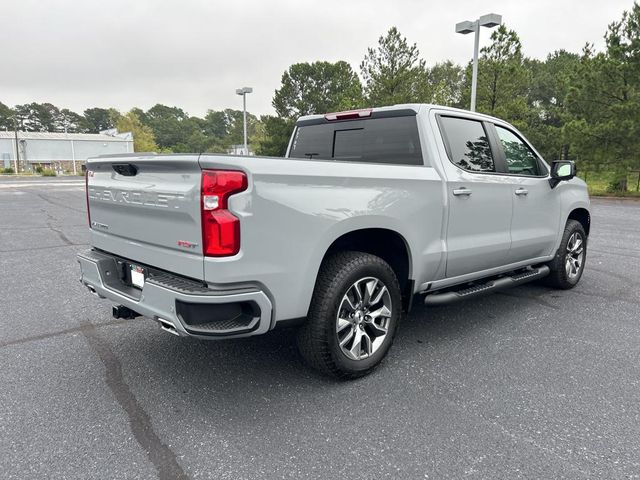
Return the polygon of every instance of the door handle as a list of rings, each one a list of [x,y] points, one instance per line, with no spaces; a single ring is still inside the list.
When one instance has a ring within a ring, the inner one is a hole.
[[[462,188],[455,189],[452,191],[453,195],[458,196],[469,196],[472,194],[472,190],[469,189],[465,187],[460,187]]]
[[[525,195],[525,197],[528,193],[528,190],[523,188],[519,188],[515,190],[515,195],[522,196],[520,195]]]

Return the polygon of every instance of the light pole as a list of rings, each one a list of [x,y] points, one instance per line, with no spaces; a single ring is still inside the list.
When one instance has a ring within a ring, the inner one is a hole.
[[[236,94],[243,96],[243,117],[244,139],[244,154],[247,155],[249,154],[248,150],[247,135],[247,125],[246,102],[246,94],[252,93],[253,89],[250,87],[244,87],[236,90]]]
[[[19,155],[18,133],[17,132],[17,121],[15,115],[13,118],[14,127],[15,143],[15,155],[14,160],[15,174],[19,174],[18,169],[20,160]]]
[[[74,176],[77,175],[77,170],[75,156],[75,150],[74,143],[73,139],[70,139],[70,143],[71,149],[72,158],[73,172]],[[65,123],[64,128],[65,137],[66,136],[68,136],[67,126]]]
[[[491,13],[482,16],[478,19],[474,21],[464,21],[456,24],[455,29],[456,33],[464,34],[475,33],[474,46],[474,51],[472,75],[471,100],[470,110],[475,112],[476,106],[477,78],[478,72],[479,37],[480,27],[492,28],[502,23],[502,17],[498,14]]]

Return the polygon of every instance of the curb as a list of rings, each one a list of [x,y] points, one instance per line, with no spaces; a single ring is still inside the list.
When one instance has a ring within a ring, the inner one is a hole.
[[[625,201],[640,202],[640,197],[636,196],[598,196],[590,195],[590,198],[592,201],[596,200],[621,201]]]

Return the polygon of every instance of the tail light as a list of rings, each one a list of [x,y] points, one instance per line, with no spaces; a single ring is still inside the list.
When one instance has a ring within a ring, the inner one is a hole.
[[[217,170],[202,170],[201,196],[202,234],[203,244],[203,252],[205,256],[229,256],[237,254],[240,249],[240,222],[238,218],[228,211],[228,198],[233,194],[246,190],[247,186],[247,177],[242,171]]]
[[[91,227],[91,219],[89,203],[89,191],[88,182],[89,176],[93,174],[93,172],[89,170],[87,170],[85,174],[85,194],[86,198],[87,216],[89,224],[90,229]]]

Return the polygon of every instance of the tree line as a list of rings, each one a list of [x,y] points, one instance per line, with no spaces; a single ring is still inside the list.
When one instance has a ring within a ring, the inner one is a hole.
[[[183,109],[158,104],[145,111],[136,107],[124,114],[113,108],[88,108],[81,114],[65,109],[61,109],[49,103],[33,103],[20,105],[10,108],[0,102],[0,129],[40,132],[96,133],[115,128],[122,132],[134,132],[134,146],[136,151],[177,152],[225,152],[231,145],[243,143],[243,111],[229,109],[219,111],[209,110],[203,118],[188,115]],[[259,141],[259,121],[254,115],[248,114],[249,133]]]
[[[604,50],[598,51],[588,42],[580,53],[556,50],[542,60],[526,57],[518,33],[504,25],[493,31],[490,44],[480,51],[477,99],[477,111],[503,118],[516,126],[527,136],[547,160],[575,159],[581,169],[603,168],[616,173],[613,188],[626,189],[627,169],[640,167],[640,6],[634,1],[632,8],[607,27]],[[431,103],[468,109],[470,96],[471,63],[462,66],[447,60],[428,67],[416,44],[409,41],[393,26],[375,45],[367,50],[357,72],[347,61],[299,63],[290,66],[283,74],[272,101],[275,114],[258,117],[248,113],[249,142],[257,154],[279,156],[284,154],[295,120],[302,115],[402,103]],[[159,104],[145,111],[136,107],[124,114],[112,108],[90,108],[79,114],[47,103],[18,105],[11,109],[0,102],[0,128],[39,131],[95,132],[110,128],[134,132],[136,151],[197,152],[224,152],[230,145],[242,143],[242,111],[230,109],[221,111],[209,110],[203,118],[188,115],[183,109]]]

